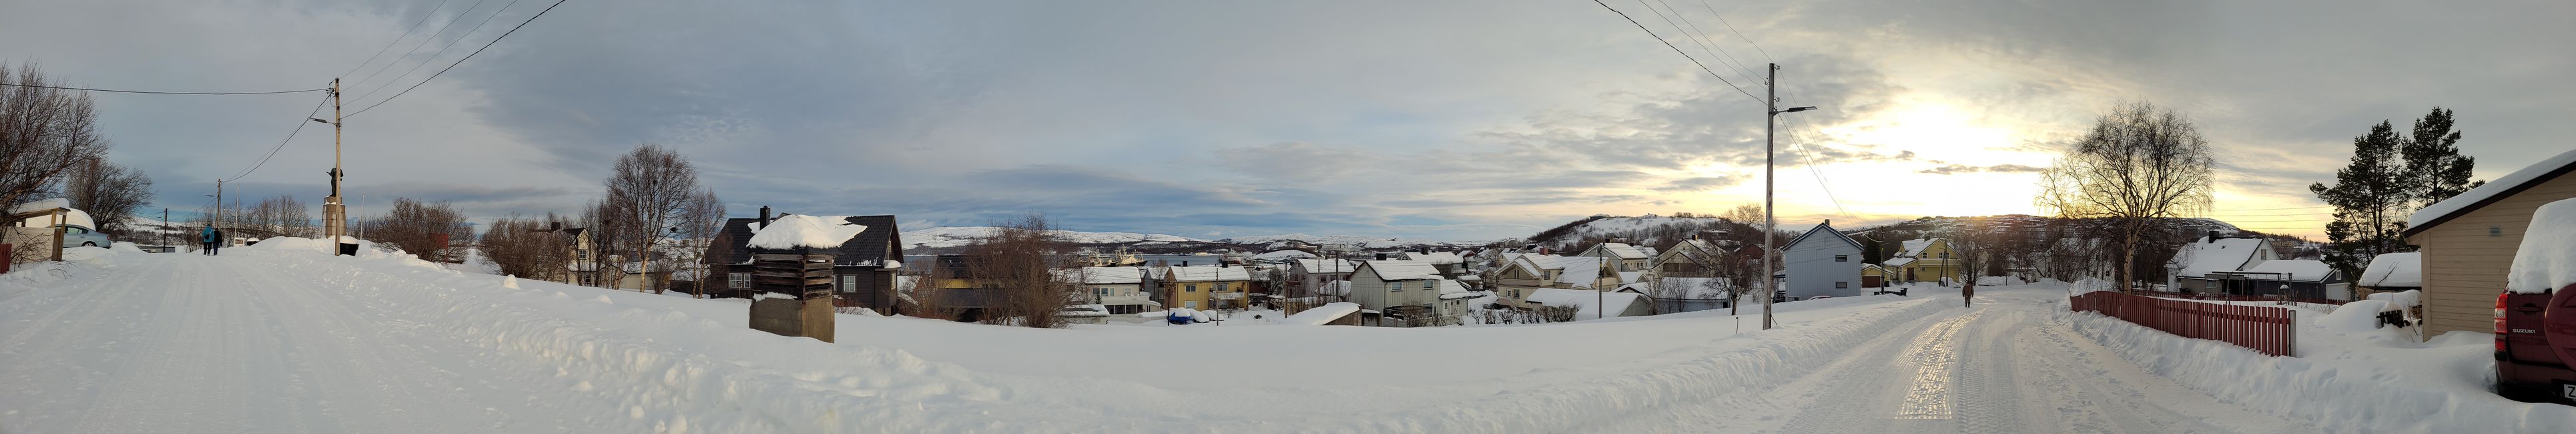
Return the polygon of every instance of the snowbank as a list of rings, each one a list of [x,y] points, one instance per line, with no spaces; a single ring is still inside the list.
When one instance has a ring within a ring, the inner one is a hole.
[[[2347,334],[2369,332],[2380,327],[2377,315],[2381,312],[2394,309],[2393,305],[2383,300],[2362,300],[2348,303],[2330,313],[2324,315],[2316,321],[2319,326],[2326,330]]]
[[[2507,290],[2517,293],[2541,293],[2576,283],[2576,199],[2567,199],[2544,204],[2535,211],[2530,225],[2526,231],[2509,272]],[[2576,155],[2576,150],[2560,156]],[[2501,179],[2491,185],[2502,183]]]
[[[2400,338],[2380,339],[2369,335],[2397,336],[2393,328],[2347,334],[2335,330],[2312,311],[2300,315],[2298,357],[2271,357],[2224,342],[2184,338],[2093,313],[2064,312],[2061,318],[2079,333],[2144,369],[2219,399],[2261,412],[2310,420],[2316,432],[2576,432],[2576,407],[2515,402],[2491,393],[2493,371],[2492,350],[2486,334],[2456,332],[2423,344]],[[2356,301],[2337,311],[2377,313]]]
[[[1286,324],[1301,325],[1323,325],[1332,321],[1354,313],[1360,310],[1360,305],[1349,302],[1335,302],[1309,309],[1290,316],[1281,321]]]
[[[2360,286],[2374,288],[2409,288],[2422,287],[2421,252],[2416,252],[2382,254],[2373,258],[2360,277],[2354,281]]]
[[[766,225],[752,228],[755,234],[745,245],[752,248],[787,250],[801,248],[829,249],[838,247],[866,229],[864,225],[850,224],[846,216],[783,215]]]

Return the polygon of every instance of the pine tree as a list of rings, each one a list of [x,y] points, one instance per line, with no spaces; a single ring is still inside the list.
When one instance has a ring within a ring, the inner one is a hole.
[[[2471,182],[2475,158],[2461,155],[2456,145],[2463,135],[2453,129],[2453,111],[2435,107],[2432,111],[2414,123],[2412,135],[2399,149],[2404,159],[2405,181],[2413,190],[2410,195],[2416,206],[2427,206],[2482,185],[2483,181]]]
[[[2338,171],[2336,185],[2312,184],[2310,190],[2322,201],[2336,208],[2334,220],[2325,226],[2329,244],[2325,252],[2325,261],[2347,275],[2358,275],[2361,266],[2378,254],[2411,250],[2399,236],[2404,226],[2404,217],[2412,208],[2410,201],[2417,197],[2418,188],[2412,188],[2401,151],[2406,141],[2398,136],[2391,123],[2384,121],[2372,127],[2369,133],[2354,139],[2354,155],[2346,167]]]

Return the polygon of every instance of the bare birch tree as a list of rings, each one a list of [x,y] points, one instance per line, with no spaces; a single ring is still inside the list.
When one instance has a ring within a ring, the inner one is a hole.
[[[423,260],[452,263],[461,262],[463,253],[450,247],[456,240],[473,240],[472,227],[467,224],[464,215],[447,202],[428,203],[409,198],[397,198],[386,215],[360,221],[367,239],[383,244],[392,245]]]
[[[2162,219],[2188,216],[2208,210],[2213,199],[2214,160],[2211,148],[2188,119],[2170,110],[2159,110],[2147,102],[2124,103],[2096,120],[2096,125],[2082,138],[2070,145],[2042,175],[2040,195],[2035,200],[2037,206],[2065,218],[2101,218],[2113,222],[2121,257],[2116,277],[2123,291],[2130,291],[2138,277],[2134,269],[2141,238]]]
[[[699,192],[696,168],[677,153],[657,145],[645,144],[620,157],[615,164],[612,175],[606,182],[607,196],[601,204],[610,211],[604,214],[623,227],[621,235],[632,238],[629,260],[648,263],[653,260],[653,249],[668,237],[686,209],[690,200]],[[658,293],[663,289],[648,277],[643,285]]]
[[[151,201],[153,196],[151,179],[138,170],[107,162],[104,157],[94,157],[76,167],[63,181],[61,191],[75,209],[80,209],[92,215],[97,230],[126,236],[136,208]]]
[[[983,294],[986,314],[981,319],[988,323],[1006,323],[1014,321],[1023,327],[1056,328],[1065,325],[1059,313],[1069,303],[1065,289],[1071,281],[1053,271],[1053,257],[1070,252],[1069,246],[1057,235],[1054,227],[1041,215],[1031,214],[993,225],[997,228],[981,241],[967,248],[966,256],[972,277],[988,292]]]

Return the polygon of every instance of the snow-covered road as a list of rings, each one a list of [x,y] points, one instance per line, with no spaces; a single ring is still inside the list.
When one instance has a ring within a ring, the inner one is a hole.
[[[1691,415],[1702,420],[1662,421],[1658,424],[1722,424],[1751,431],[1865,433],[1961,432],[1966,433],[2033,432],[2304,432],[2298,424],[2224,404],[2119,359],[2097,344],[2078,336],[2061,321],[2063,292],[2046,289],[1981,290],[1975,308],[1949,310],[1910,322],[1783,386],[1738,397],[1744,406]]]
[[[1982,289],[1977,308],[1960,308],[1955,293],[1784,303],[1782,330],[1734,332],[1738,319],[1716,311],[1569,324],[1401,329],[1301,326],[1201,327],[1092,326],[1043,331],[903,318],[842,316],[839,345],[743,330],[743,304],[501,279],[399,258],[332,258],[280,240],[216,257],[95,251],[70,265],[11,273],[0,284],[0,432],[1107,432],[2305,432],[2307,426],[2225,404],[2123,361],[2069,327],[2059,288]]]

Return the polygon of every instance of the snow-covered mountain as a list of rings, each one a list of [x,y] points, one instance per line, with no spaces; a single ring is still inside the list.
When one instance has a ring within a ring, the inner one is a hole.
[[[960,226],[956,227],[937,227],[901,232],[902,240],[910,247],[944,248],[965,246],[990,235],[1000,228],[984,226]],[[1209,241],[1171,235],[1116,232],[1091,232],[1058,230],[1054,233],[1068,242],[1076,244],[1107,244],[1205,242]]]
[[[1467,243],[1443,241],[1417,237],[1376,237],[1345,235],[1328,235],[1285,234],[1281,235],[1247,236],[1230,237],[1217,241],[1236,244],[1254,244],[1273,245],[1281,241],[1293,240],[1317,244],[1344,244],[1367,248],[1379,248],[1421,245],[1438,245],[1471,244]]]
[[[1144,250],[1184,251],[1235,250],[1268,251],[1286,247],[1291,240],[1317,244],[1347,244],[1369,249],[1389,249],[1422,246],[1447,247],[1481,244],[1476,242],[1449,242],[1417,237],[1379,237],[1344,235],[1317,235],[1295,234],[1232,237],[1220,239],[1203,239],[1164,234],[1151,234],[1120,232],[1096,232],[1057,230],[1056,234],[1070,243],[1092,247],[1120,246],[1133,247]],[[988,236],[998,228],[983,226],[959,226],[955,227],[936,227],[901,232],[907,249],[944,249],[962,247]]]

